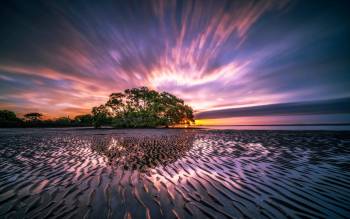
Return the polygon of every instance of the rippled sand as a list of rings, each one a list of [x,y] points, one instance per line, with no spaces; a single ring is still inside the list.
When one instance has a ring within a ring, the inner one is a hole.
[[[199,218],[350,218],[350,132],[248,131],[182,130],[106,130],[78,129],[1,129],[0,134],[0,218]]]

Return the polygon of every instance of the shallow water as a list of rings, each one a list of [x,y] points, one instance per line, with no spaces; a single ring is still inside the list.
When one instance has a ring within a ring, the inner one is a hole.
[[[280,131],[187,130],[144,129],[138,130],[51,129],[50,129],[1,129],[0,134],[0,218],[151,218],[348,218],[350,214],[350,132]]]

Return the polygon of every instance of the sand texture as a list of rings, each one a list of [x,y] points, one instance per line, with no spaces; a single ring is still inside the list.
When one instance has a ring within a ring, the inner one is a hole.
[[[350,218],[350,132],[288,131],[245,131],[158,129],[119,130],[69,129],[1,129],[0,134],[0,218],[282,218]]]

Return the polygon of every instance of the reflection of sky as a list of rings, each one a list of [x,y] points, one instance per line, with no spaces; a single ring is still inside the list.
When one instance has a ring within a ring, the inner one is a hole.
[[[348,42],[349,28],[347,8],[345,3],[329,1],[288,2],[271,0],[254,2],[246,1],[150,1],[101,4],[78,1],[61,3],[47,2],[26,4],[22,2],[2,3],[1,7],[0,68],[0,107],[20,112],[39,111],[51,116],[80,114],[89,111],[91,107],[103,103],[111,92],[139,86],[148,86],[157,90],[171,92],[182,98],[198,111],[203,111],[278,103],[320,100],[348,97],[350,84],[349,71],[349,46]]]

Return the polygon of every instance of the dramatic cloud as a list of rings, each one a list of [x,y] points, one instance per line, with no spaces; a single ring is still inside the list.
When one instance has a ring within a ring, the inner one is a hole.
[[[264,105],[248,107],[237,108],[218,110],[214,110],[205,112],[201,112],[196,115],[196,118],[201,119],[210,119],[217,118],[236,117],[259,116],[301,115],[342,114],[350,114],[350,98],[343,98],[339,99],[317,101],[304,102],[288,103],[284,103]]]
[[[280,103],[338,99],[350,96],[349,59],[349,50],[348,37],[350,28],[346,3],[339,1],[311,1],[305,2],[273,0],[269,1],[226,1],[222,0],[184,1],[156,1],[113,1],[101,3],[85,1],[35,1],[27,2],[5,1],[1,3],[0,12],[1,25],[0,48],[0,107],[22,113],[30,111],[39,111],[49,116],[75,115],[89,111],[91,107],[105,102],[110,93],[132,87],[145,86],[161,91],[168,91],[182,98],[198,112],[212,111],[218,117],[217,110],[264,105],[279,106]]]

